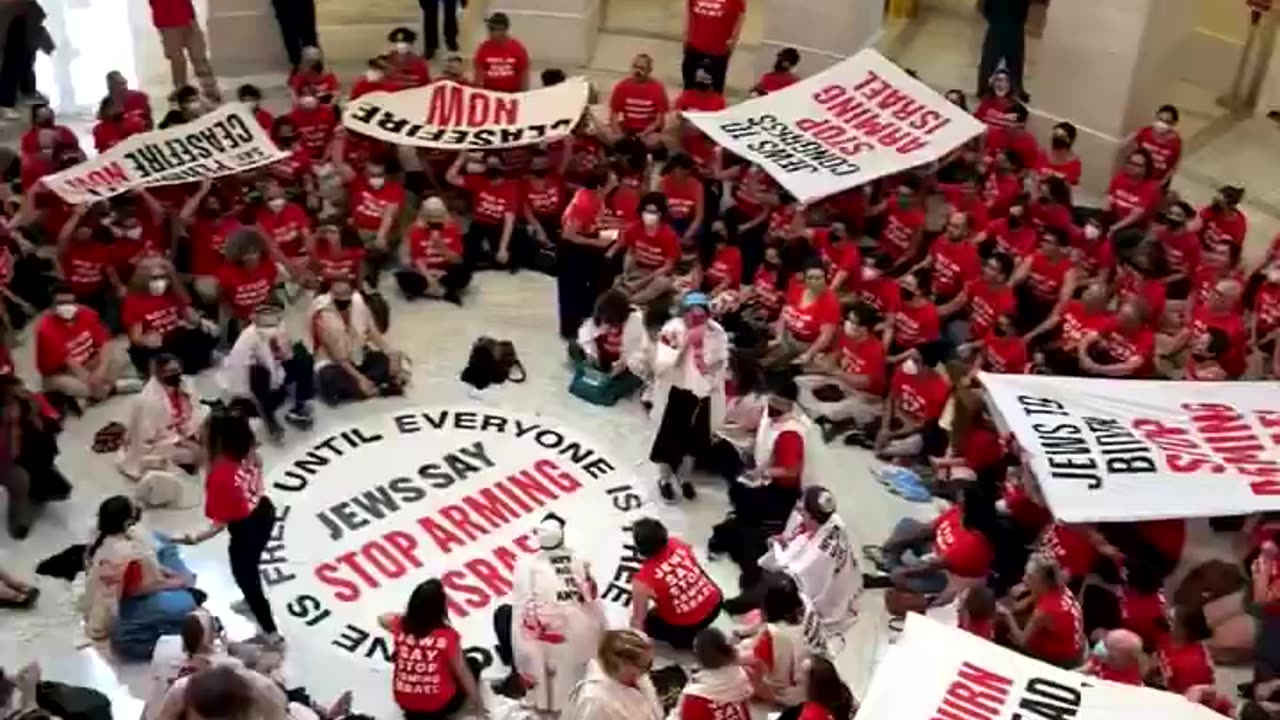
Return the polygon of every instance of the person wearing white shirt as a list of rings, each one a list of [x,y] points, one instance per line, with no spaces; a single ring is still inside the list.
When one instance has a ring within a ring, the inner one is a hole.
[[[309,429],[313,423],[311,401],[314,396],[314,363],[311,354],[301,342],[291,342],[282,324],[283,307],[275,303],[264,303],[255,310],[252,323],[243,329],[219,369],[219,381],[225,394],[231,399],[243,398],[252,400],[270,435],[277,439],[285,432],[276,416],[281,406],[292,396],[292,404],[283,419],[298,429]]]

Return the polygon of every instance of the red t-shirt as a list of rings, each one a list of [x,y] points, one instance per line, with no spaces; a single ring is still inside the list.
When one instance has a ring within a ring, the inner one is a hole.
[[[216,276],[225,261],[223,249],[229,236],[243,226],[233,215],[227,215],[213,221],[205,219],[197,220],[191,227],[190,238],[192,257],[192,273],[198,276]]]
[[[682,91],[676,98],[675,109],[679,111],[694,111],[713,112],[722,110],[728,105],[723,95],[712,90],[687,89]],[[701,166],[708,165],[715,153],[717,145],[698,128],[686,122],[682,127],[680,142],[684,149]]]
[[[1260,338],[1280,328],[1280,284],[1264,282],[1257,290],[1253,298],[1252,310],[1257,318],[1257,333]]]
[[[1024,168],[1033,168],[1037,166],[1041,156],[1040,149],[1033,135],[1024,129],[990,126],[986,132],[984,140],[985,149],[988,156],[992,156],[1005,151],[1011,151],[1019,158]]]
[[[729,245],[723,245],[717,249],[706,271],[706,276],[713,288],[737,289],[741,283],[743,272],[743,262],[741,250],[735,246]]]
[[[1239,210],[1219,210],[1210,204],[1201,210],[1199,216],[1202,224],[1201,237],[1206,247],[1229,244],[1241,247],[1247,234],[1247,217]]]
[[[1084,669],[1084,673],[1110,682],[1138,686],[1143,685],[1143,678],[1140,664],[1136,663],[1128,667],[1116,668],[1106,664],[1095,658],[1090,658]]]
[[[1022,183],[1020,177],[1016,174],[1011,172],[1007,173],[991,172],[986,178],[981,189],[981,196],[989,211],[991,216],[1002,216],[1006,214],[1010,205],[1022,191]]]
[[[987,125],[992,126],[1012,127],[1016,122],[1012,112],[1016,102],[1012,97],[989,96],[982,99],[974,112],[975,117]]]
[[[567,198],[566,180],[558,175],[550,174],[537,180],[541,186],[535,187],[533,179],[525,179],[521,193],[525,204],[532,212],[535,217],[544,218],[558,219],[563,211]]]
[[[594,236],[598,231],[605,208],[603,199],[598,191],[582,188],[577,190],[562,216],[562,227],[574,229],[575,233],[584,236]]]
[[[770,318],[776,318],[783,304],[782,292],[778,288],[778,273],[762,265],[757,269],[752,281],[752,288],[754,296]]]
[[[692,220],[696,214],[697,207],[704,195],[704,187],[699,179],[691,175],[683,181],[678,180],[672,175],[664,175],[660,181],[659,189],[667,200],[669,216],[675,220]]]
[[[931,370],[922,369],[914,374],[909,374],[900,370],[894,373],[889,390],[890,398],[894,400],[899,412],[914,422],[923,423],[934,421],[940,418],[950,393],[950,387],[942,374]]]
[[[274,127],[275,117],[268,111],[260,107],[254,109],[253,113],[256,121],[264,130],[270,133]]]
[[[1195,233],[1186,230],[1174,232],[1162,229],[1157,235],[1162,245],[1169,268],[1172,272],[1184,274],[1189,279],[1200,265],[1203,247],[1201,240]]]
[[[815,702],[806,701],[803,705],[801,710],[798,716],[799,720],[835,720],[830,712],[823,706]]]
[[[1122,327],[1118,318],[1114,316],[1104,322],[1098,330],[1101,345],[1116,362],[1125,362],[1134,357],[1142,357],[1143,363],[1133,372],[1133,377],[1145,377],[1150,374],[1154,353],[1154,334],[1148,326],[1142,326],[1128,331]]]
[[[1005,502],[1011,516],[1017,525],[1026,532],[1034,534],[1040,533],[1053,519],[1052,513],[1042,505],[1035,501],[1032,497],[1020,483],[1012,482],[1007,482],[1002,489],[1002,498]]]
[[[838,359],[840,370],[849,375],[865,376],[869,380],[863,391],[876,396],[884,396],[887,389],[887,367],[886,363],[887,353],[880,339],[870,334],[861,341],[856,340],[842,333],[838,347]]]
[[[1005,284],[990,285],[984,280],[980,278],[970,282],[968,286],[970,332],[971,336],[977,338],[986,336],[992,331],[997,317],[1011,315],[1016,311],[1017,301],[1013,291]]]
[[[114,247],[92,240],[74,240],[68,244],[60,260],[64,278],[77,298],[86,298],[92,296],[105,286],[107,279],[106,273],[108,266],[114,266]]]
[[[191,0],[150,0],[153,24],[158,29],[177,27],[182,27],[192,24],[195,20],[195,11]]]
[[[781,90],[794,84],[799,81],[799,77],[790,71],[777,72],[773,70],[762,75],[756,84],[754,90],[764,95]]]
[[[291,188],[301,187],[307,177],[312,171],[314,164],[306,149],[301,144],[295,144],[285,157],[268,166],[268,172],[286,187]]]
[[[441,268],[448,267],[451,263],[448,256],[440,250],[432,240],[433,231],[423,224],[415,223],[411,226],[409,235],[410,247],[410,257],[415,264],[421,262],[432,268]],[[461,228],[455,223],[449,222],[439,231],[447,248],[460,258],[464,251]]]
[[[680,251],[679,239],[675,232],[667,223],[660,223],[651,236],[641,222],[632,222],[624,228],[621,237],[621,246],[626,249],[638,266],[647,270],[654,270],[679,259]]]
[[[1178,165],[1182,152],[1182,138],[1176,131],[1159,136],[1150,125],[1140,129],[1135,136],[1134,144],[1136,148],[1144,149],[1150,156],[1153,174],[1159,178],[1163,178],[1174,168]]]
[[[1079,269],[1089,276],[1096,276],[1104,272],[1109,272],[1114,268],[1115,262],[1114,250],[1109,239],[1104,237],[1091,241],[1080,235],[1073,246],[1073,254],[1077,259]]]
[[[366,253],[362,246],[349,247],[335,246],[329,243],[320,243],[316,248],[313,258],[317,274],[323,280],[330,281],[341,278],[348,279],[359,277],[361,267]]]
[[[471,195],[474,219],[478,222],[493,225],[502,225],[507,214],[515,214],[520,206],[520,187],[516,182],[504,179],[496,182],[480,174],[464,175],[465,188]]]
[[[1087,536],[1083,533],[1059,522],[1055,522],[1044,530],[1037,542],[1037,551],[1043,555],[1055,559],[1064,570],[1073,578],[1082,578],[1090,573],[1099,556],[1098,551]]]
[[[940,238],[931,244],[929,255],[932,259],[932,268],[933,272],[932,287],[939,298],[948,299],[954,297],[968,284],[980,275],[982,262],[975,246],[966,240],[956,241]]]
[[[659,554],[643,561],[632,580],[650,588],[656,616],[669,624],[679,626],[690,626],[698,624],[717,608],[721,600],[721,592],[697,561],[691,549],[685,542],[672,538]]]
[[[916,207],[904,209],[894,205],[887,213],[878,244],[881,252],[896,261],[900,261],[911,249],[913,240],[924,227],[926,219],[924,211]]]
[[[314,161],[323,157],[333,137],[337,124],[337,118],[333,106],[320,104],[310,110],[296,107],[289,112],[287,116],[293,123],[297,130],[299,144]]]
[[[326,96],[334,99],[338,95],[340,86],[335,74],[331,71],[317,72],[308,68],[303,68],[293,73],[289,79],[288,84],[294,95],[300,94],[305,88],[309,87],[322,99]]]
[[[983,337],[985,368],[993,373],[1022,374],[1026,372],[1029,358],[1026,343],[1021,337],[1014,335],[1002,337],[993,333]]]
[[[476,49],[474,58],[475,76],[476,82],[485,89],[512,93],[522,91],[530,62],[524,45],[514,38],[508,37],[503,39],[485,39]]]
[[[669,110],[669,101],[663,84],[655,79],[640,81],[630,76],[619,81],[613,89],[610,100],[610,109],[614,116],[618,117],[622,129],[629,133],[639,133],[652,125]]]
[[[1033,255],[1026,281],[1034,297],[1042,302],[1055,303],[1059,300],[1068,272],[1072,269],[1073,264],[1071,258],[1065,254],[1061,255],[1056,261],[1041,251],[1035,251]]]
[[[995,618],[980,619],[976,619],[969,616],[965,613],[961,613],[957,620],[957,624],[958,628],[983,639],[990,641],[994,641],[995,637]]]
[[[687,16],[685,45],[693,50],[710,55],[723,56],[730,52],[729,44],[733,36],[735,28],[745,12],[745,3],[741,0],[687,0]]]
[[[264,207],[257,214],[257,223],[275,243],[286,257],[297,258],[305,255],[304,233],[311,231],[311,221],[305,210],[295,202],[286,202],[283,208],[278,213]]]
[[[1078,185],[1082,174],[1082,164],[1080,159],[1072,154],[1066,161],[1056,163],[1048,152],[1042,152],[1034,166],[1037,172],[1043,177],[1059,177],[1072,186]]]
[[[1085,335],[1090,332],[1097,331],[1110,319],[1110,315],[1105,310],[1090,312],[1082,301],[1072,300],[1065,306],[1061,320],[1060,333],[1060,345],[1067,350],[1077,350]]]
[[[893,343],[900,349],[912,348],[937,339],[940,334],[940,322],[936,306],[929,302],[924,302],[919,304],[903,303],[894,315],[894,328]]]
[[[1045,618],[1038,631],[1027,638],[1026,649],[1030,655],[1060,665],[1073,664],[1080,660],[1083,647],[1083,618],[1080,606],[1075,597],[1065,587],[1044,592],[1035,602],[1035,610]]]
[[[744,700],[722,701],[686,692],[682,694],[679,712],[682,720],[751,720],[751,714],[749,704]]]
[[[868,280],[860,279],[857,285],[857,301],[874,309],[882,316],[897,312],[902,304],[900,287],[893,278],[881,276]]]
[[[1170,619],[1169,612],[1163,593],[1158,591],[1153,594],[1142,594],[1125,585],[1121,590],[1119,601],[1123,628],[1130,630],[1139,635],[1147,645],[1153,644],[1166,634],[1167,623]]]
[[[1121,301],[1132,299],[1140,300],[1148,312],[1148,321],[1154,328],[1158,327],[1165,310],[1167,299],[1167,288],[1162,278],[1146,278],[1127,266],[1117,273],[1115,296]]]
[[[223,456],[216,458],[208,469],[205,486],[205,516],[213,522],[227,524],[245,519],[255,510],[265,493],[265,488],[262,468],[257,458],[252,455],[240,461]]]
[[[804,439],[800,433],[793,431],[783,431],[775,438],[768,467],[789,470],[792,477],[784,479],[776,478],[772,481],[782,487],[798,487],[804,468]]]
[[[1245,370],[1248,347],[1248,332],[1241,314],[1233,312],[1215,312],[1207,306],[1202,305],[1193,312],[1191,318],[1193,335],[1207,334],[1210,328],[1216,328],[1228,337],[1228,347],[1221,359],[1222,368],[1232,377],[1239,377]]]
[[[123,93],[123,97],[118,101],[127,122],[131,122],[144,130],[150,130],[153,126],[152,113],[149,96],[144,92],[127,88]]]
[[[1159,642],[1154,657],[1163,679],[1166,689],[1175,693],[1182,694],[1192,687],[1198,685],[1213,685],[1215,681],[1215,672],[1208,653],[1202,642],[1191,642],[1176,645],[1172,639],[1167,637]]]
[[[229,263],[224,264],[218,275],[220,292],[224,301],[229,305],[234,316],[243,321],[249,320],[255,309],[267,301],[277,280],[278,272],[275,263],[263,258],[254,269]]]
[[[827,289],[810,303],[804,305],[805,289],[802,282],[791,283],[788,289],[786,305],[783,311],[783,321],[788,332],[799,342],[810,343],[817,340],[824,326],[834,326],[839,324],[842,316],[839,301],[833,290]]]
[[[414,54],[394,55],[388,64],[386,75],[383,82],[388,85],[390,90],[398,90],[424,86],[431,82],[429,65],[423,57]]]
[[[127,118],[117,122],[103,120],[96,123],[92,129],[92,134],[95,148],[98,153],[103,153],[123,140],[137,133],[144,132],[147,128],[141,123]]]
[[[35,357],[37,369],[42,376],[51,376],[65,371],[68,363],[72,362],[83,365],[101,349],[109,339],[109,333],[96,312],[90,308],[81,306],[71,321],[64,321],[51,312],[40,319],[36,331],[36,344]]]
[[[121,310],[121,316],[126,328],[141,324],[143,333],[155,332],[163,337],[182,324],[187,306],[172,292],[157,296],[146,293],[141,294],[131,292],[124,297]]]
[[[1116,214],[1117,219],[1121,219],[1140,209],[1144,217],[1152,213],[1162,197],[1159,182],[1153,180],[1137,179],[1122,173],[1115,176],[1110,183],[1107,195],[1110,209]]]
[[[381,226],[384,214],[389,207],[403,205],[405,194],[403,187],[397,182],[386,180],[382,187],[376,189],[369,185],[365,178],[359,177],[352,182],[349,190],[351,201],[350,222],[357,230],[365,232],[376,232]]]
[[[951,573],[964,578],[983,578],[989,573],[994,556],[994,551],[986,537],[978,532],[965,527],[962,520],[961,510],[959,506],[954,506],[935,519],[933,523],[935,551]]]
[[[402,631],[401,622],[398,617],[393,623],[391,630],[394,640],[393,693],[396,703],[403,711],[413,713],[438,713],[460,692],[450,662],[461,650],[460,636],[455,629],[447,625],[436,628],[424,636],[412,636]]]

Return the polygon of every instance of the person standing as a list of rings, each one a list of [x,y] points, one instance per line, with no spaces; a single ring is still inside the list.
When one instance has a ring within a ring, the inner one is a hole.
[[[978,96],[986,95],[988,81],[1002,65],[1007,72],[1016,98],[1024,95],[1023,74],[1025,55],[1025,30],[1031,0],[982,0],[981,9],[984,18],[987,22],[978,71]]]
[[[272,5],[279,27],[291,68],[296,71],[303,62],[302,52],[305,47],[319,46],[316,25],[316,14],[314,0],[272,0]]]
[[[485,89],[507,92],[522,92],[526,87],[529,62],[527,51],[520,41],[509,35],[510,19],[504,12],[494,12],[486,21],[489,36],[476,49],[474,61],[474,81]]]
[[[46,101],[37,91],[34,67],[36,50],[52,53],[54,45],[44,25],[46,13],[36,0],[13,0],[0,4],[0,120],[15,120],[22,116],[15,108],[18,99]]]
[[[221,102],[221,97],[208,56],[205,35],[198,22],[192,0],[150,0],[153,23],[159,33],[164,55],[170,64],[171,76],[175,90],[188,86],[188,57],[194,70],[206,99],[215,104]]]
[[[228,548],[231,571],[236,584],[244,596],[244,603],[260,627],[266,644],[279,646],[283,643],[275,622],[271,607],[264,592],[260,570],[262,555],[270,539],[276,518],[275,506],[266,493],[261,459],[255,449],[256,439],[248,419],[232,410],[216,411],[209,421],[206,455],[211,459],[205,485],[205,514],[212,524],[203,531],[176,538],[175,542],[188,545],[199,544],[227,530],[230,536]]]
[[[433,59],[439,47],[440,35],[440,15],[443,11],[443,32],[445,47],[451,53],[458,52],[458,20],[459,0],[418,0],[423,13],[424,53],[428,59]],[[461,0],[461,7],[466,7],[466,0]]]
[[[686,20],[682,69],[683,87],[690,90],[696,82],[695,71],[700,67],[706,67],[711,75],[715,91],[723,94],[729,59],[736,46],[746,13],[745,0],[687,0]]]

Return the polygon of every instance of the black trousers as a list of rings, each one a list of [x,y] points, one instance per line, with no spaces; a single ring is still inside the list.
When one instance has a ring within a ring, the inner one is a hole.
[[[499,658],[504,665],[514,668],[514,655],[512,638],[513,626],[513,610],[511,604],[505,603],[500,605],[495,609],[493,617],[493,624],[496,640],[496,650]]]
[[[425,297],[428,286],[427,278],[417,270],[405,268],[397,271],[395,274],[396,282],[407,299],[415,299]],[[441,284],[448,292],[459,293],[469,285],[472,275],[472,270],[463,263],[455,263],[446,270],[441,280]]]
[[[708,616],[696,624],[685,626],[670,624],[658,617],[654,611],[650,610],[644,619],[644,632],[654,640],[666,643],[675,649],[688,650],[692,649],[694,639],[698,633],[712,625],[718,618],[722,608],[717,604]]]
[[[316,26],[316,16],[314,0],[272,0],[273,9],[279,26],[290,65],[296,67],[301,63],[301,51],[303,47],[319,45]]]
[[[582,322],[592,315],[597,297],[605,288],[601,280],[603,272],[604,261],[602,253],[598,250],[562,240],[558,245],[556,262],[557,270],[557,294],[560,336],[566,340],[576,339],[578,329]]]
[[[276,516],[274,505],[269,497],[264,496],[254,510],[245,518],[228,524],[227,528],[230,536],[228,548],[230,563],[233,577],[252,613],[264,633],[275,633],[277,629],[270,605],[264,592],[260,573],[261,557],[270,539]]]
[[[519,224],[513,228],[508,247],[508,262],[500,266],[495,257],[499,249],[503,228],[501,224],[473,222],[464,235],[464,260],[469,267],[474,270],[496,267],[501,267],[511,270],[522,267],[532,267],[532,260],[530,256],[530,244]]]
[[[701,398],[684,388],[671,387],[669,392],[657,434],[652,445],[649,459],[653,462],[667,466],[673,470],[678,470],[685,457],[698,457],[703,455],[711,440],[710,417],[710,398]]]
[[[36,50],[34,40],[27,31],[28,25],[25,18],[19,14],[10,23],[5,31],[4,50],[3,56],[0,60],[0,107],[14,108],[19,94],[32,96],[36,91],[36,83],[34,68]]]
[[[155,348],[131,345],[128,351],[129,357],[142,376],[149,376],[151,360],[157,355],[165,353],[172,354],[178,358],[185,374],[194,375],[210,367],[212,352],[218,339],[199,328],[180,327],[171,331],[164,337],[160,346]]]
[[[1015,95],[1023,90],[1023,75],[1025,55],[1025,24],[1010,22],[989,23],[984,38],[978,72],[978,82],[979,96],[985,93],[990,78],[1003,59],[1009,72],[1011,88]]]
[[[708,54],[685,46],[682,64],[682,77],[684,89],[691,89],[695,82],[695,71],[700,67],[705,67],[710,73],[713,87],[718,93],[723,93],[725,85],[730,54],[718,55]]]
[[[359,391],[357,383],[338,363],[332,363],[320,369],[315,375],[320,398],[330,405],[364,398]],[[366,351],[364,361],[356,367],[363,375],[380,388],[391,382],[390,359],[386,354],[378,351]]]
[[[443,11],[443,33],[444,45],[448,51],[454,52],[458,51],[458,27],[457,18],[458,0],[418,0],[423,13],[423,40],[424,52],[428,57],[434,54],[440,46],[440,15]]]
[[[292,393],[294,407],[302,407],[313,399],[315,392],[314,360],[311,354],[302,343],[294,343],[292,350],[292,355],[283,362],[285,376],[284,381],[279,387],[272,387],[270,370],[260,365],[251,366],[249,373],[250,389],[258,406],[264,422],[270,427],[280,427],[275,415]]]

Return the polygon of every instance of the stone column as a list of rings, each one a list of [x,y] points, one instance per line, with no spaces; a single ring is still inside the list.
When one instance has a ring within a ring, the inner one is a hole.
[[[206,23],[206,35],[214,71],[221,77],[236,77],[275,72],[288,72],[288,61],[270,0],[210,0]]]
[[[1133,130],[1150,121],[1156,108],[1169,100],[1168,91],[1178,79],[1178,56],[1194,29],[1196,11],[1195,0],[1055,0],[1049,4],[1048,15],[1028,89],[1032,97],[1032,129],[1041,139],[1048,136],[1049,126],[1063,119],[1074,123],[1080,131],[1076,147],[1084,166],[1083,188],[1093,193],[1103,193],[1111,176],[1118,144]]]
[[[595,49],[596,38],[601,20],[600,13],[601,0],[490,0],[489,13],[501,11],[509,15],[512,25],[511,34],[523,42],[533,63],[569,67],[589,65]]]
[[[746,0],[750,3],[761,3],[764,7],[763,37],[756,55],[757,76],[772,69],[777,51],[787,47],[794,47],[801,54],[800,74],[809,75],[822,70],[874,43],[882,30],[884,1],[878,0]]]

